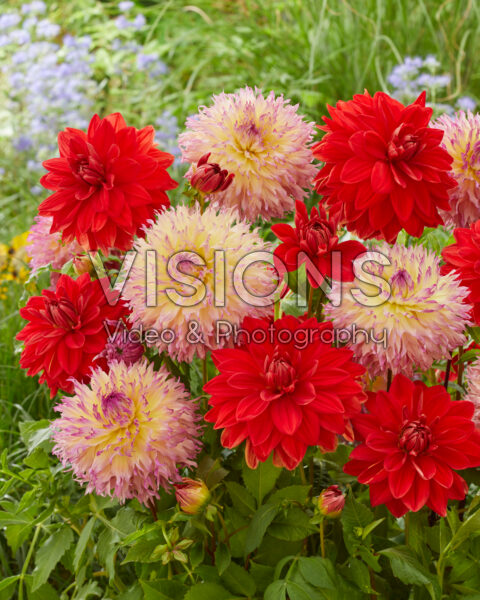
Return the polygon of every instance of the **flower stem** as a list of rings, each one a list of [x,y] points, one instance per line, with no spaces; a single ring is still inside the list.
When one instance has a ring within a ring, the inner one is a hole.
[[[205,386],[208,381],[208,368],[207,363],[208,357],[206,354],[205,357],[202,362],[202,374],[203,386]]]
[[[324,526],[324,519],[322,519],[320,523],[319,529],[320,533],[320,540],[321,554],[322,558],[325,558],[325,545]]]
[[[463,347],[459,347],[458,352],[458,367],[457,382],[458,386],[462,386],[465,363],[460,361],[462,360],[461,359],[463,354]],[[456,393],[456,400],[460,400],[461,393],[459,389]]]
[[[308,305],[308,316],[311,317],[312,315],[313,301],[314,293],[314,289],[312,285],[311,284],[309,288]]]
[[[448,384],[450,375],[451,365],[451,358],[449,358],[447,362],[445,374],[444,386],[447,391],[448,389]]]
[[[387,391],[389,391],[391,386],[392,380],[392,370],[390,369],[388,369],[387,374]]]
[[[150,498],[147,504],[148,507],[150,511],[155,522],[158,521],[158,517],[156,505],[155,500],[154,498]]]

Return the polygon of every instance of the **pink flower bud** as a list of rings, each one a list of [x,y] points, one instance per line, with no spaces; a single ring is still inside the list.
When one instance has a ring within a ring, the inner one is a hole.
[[[190,177],[190,184],[196,189],[204,194],[212,194],[221,191],[225,191],[229,186],[234,178],[234,174],[229,174],[227,170],[222,170],[217,163],[209,163],[208,160],[210,153],[208,153],[200,158],[194,171]]]
[[[322,491],[318,499],[318,503],[319,509],[322,515],[332,518],[338,517],[344,508],[345,502],[345,498],[340,488],[336,485],[332,485]]]
[[[182,511],[188,514],[197,514],[203,508],[210,498],[210,493],[206,485],[203,481],[190,479],[191,478],[183,478],[181,483],[174,484],[176,499]]]

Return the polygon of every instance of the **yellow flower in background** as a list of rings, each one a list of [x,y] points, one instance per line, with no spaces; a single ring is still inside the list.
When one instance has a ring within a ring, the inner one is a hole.
[[[29,272],[29,264],[30,258],[26,251],[27,238],[30,232],[28,231],[14,237],[11,241],[9,245],[4,244],[0,244],[0,282],[6,282],[10,281],[23,282],[27,279]],[[5,288],[0,289],[0,298],[5,299]]]

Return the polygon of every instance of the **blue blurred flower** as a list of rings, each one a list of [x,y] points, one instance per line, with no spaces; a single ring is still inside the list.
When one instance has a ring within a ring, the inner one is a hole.
[[[24,14],[38,14],[46,12],[46,4],[41,0],[35,0],[30,3],[23,4],[21,7],[21,12]]]
[[[58,24],[54,23],[47,19],[42,19],[44,20],[39,21],[36,28],[36,32],[39,37],[43,37],[48,39],[56,37],[60,32],[61,28]]]
[[[457,99],[457,105],[459,109],[465,111],[465,112],[470,111],[474,111],[477,105],[476,101],[472,98],[467,96],[464,96]]]
[[[118,9],[122,12],[126,12],[130,10],[134,6],[134,2],[133,2],[129,0],[123,0],[125,1],[121,1],[118,5]]]
[[[13,145],[15,149],[19,152],[23,152],[28,150],[32,147],[33,143],[30,137],[28,137],[25,135],[21,135],[13,141]]]
[[[138,30],[144,27],[146,23],[146,19],[144,15],[140,13],[135,18],[133,22],[133,24],[134,28]]]
[[[19,24],[22,18],[17,14],[13,13],[5,13],[0,15],[0,31],[9,29]]]

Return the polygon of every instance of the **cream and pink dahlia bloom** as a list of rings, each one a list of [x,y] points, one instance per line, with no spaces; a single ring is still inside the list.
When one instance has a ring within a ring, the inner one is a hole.
[[[245,316],[262,317],[273,313],[273,294],[277,285],[277,275],[272,265],[262,261],[273,258],[269,244],[262,239],[257,231],[251,231],[248,223],[240,218],[235,210],[209,207],[202,214],[198,206],[192,207],[178,206],[158,214],[157,221],[145,230],[145,239],[138,239],[135,245],[137,256],[127,279],[123,293],[131,308],[130,321],[137,327],[156,335],[145,337],[146,342],[162,351],[166,350],[172,357],[181,361],[191,361],[196,352],[202,359],[206,352],[229,344],[226,334],[229,325],[221,326],[220,321],[228,322],[232,327],[240,326]]]
[[[50,233],[53,218],[37,215],[35,218],[35,223],[31,228],[28,237],[26,251],[31,258],[30,265],[33,273],[38,272],[40,268],[50,265],[52,270],[59,270],[70,260],[76,256],[84,252],[80,245],[75,241],[67,244],[62,241],[62,236],[60,232]]]
[[[442,146],[453,159],[450,175],[456,180],[457,186],[449,190],[449,196],[451,211],[444,213],[445,223],[460,227],[467,227],[473,222],[480,219],[480,115],[461,111],[452,117],[446,114],[438,118],[434,125],[444,131]]]
[[[467,393],[464,399],[473,403],[475,408],[473,417],[472,417],[477,429],[480,429],[480,357],[477,357],[475,361],[469,365],[466,371],[466,375]]]
[[[69,466],[79,482],[87,484],[86,493],[95,492],[101,495],[113,495],[122,502],[133,497],[146,504],[150,498],[158,497],[158,489],[181,481],[178,468],[196,467],[195,458],[201,445],[197,439],[199,432],[197,408],[183,384],[173,379],[164,366],[155,372],[153,366],[143,362],[129,366],[121,361],[111,365],[109,374],[100,369],[94,371],[89,385],[75,382],[74,397],[66,397],[54,408],[62,415],[51,424],[55,445],[53,451],[65,466]]]
[[[213,97],[213,105],[200,108],[199,114],[189,117],[186,122],[187,131],[179,136],[179,145],[182,151],[182,160],[195,165],[204,154],[210,153],[209,160],[235,176],[227,190],[215,194],[213,200],[220,205],[237,208],[243,216],[251,220],[261,217],[266,219],[283,217],[284,213],[294,211],[294,199],[301,200],[306,196],[305,188],[309,187],[318,170],[312,163],[313,155],[309,145],[313,137],[314,123],[305,121],[297,112],[298,105],[293,106],[281,96],[276,97],[273,91],[264,97],[260,90],[247,87],[234,94],[223,93]]]
[[[375,377],[391,369],[394,374],[399,373],[411,375],[415,367],[421,370],[429,369],[434,361],[447,358],[451,350],[467,341],[464,333],[466,325],[470,324],[469,315],[471,307],[465,300],[469,292],[467,288],[460,285],[457,274],[440,275],[440,258],[420,245],[407,247],[397,244],[391,247],[384,243],[375,247],[366,256],[369,260],[364,262],[358,271],[363,279],[343,284],[340,305],[326,304],[325,313],[333,322],[334,329],[344,328],[350,331],[349,347],[353,350],[355,359],[368,368],[370,376]]]

